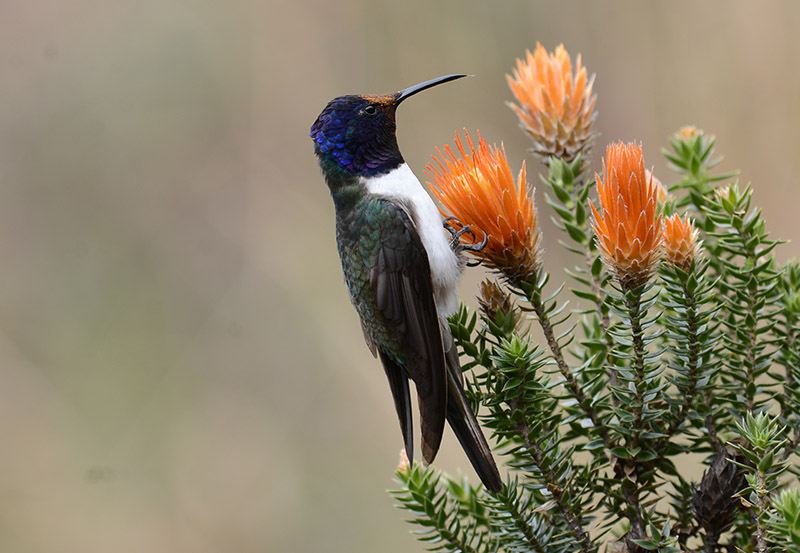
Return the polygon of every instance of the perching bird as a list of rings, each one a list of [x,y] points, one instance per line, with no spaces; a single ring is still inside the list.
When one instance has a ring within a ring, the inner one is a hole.
[[[392,392],[409,461],[413,461],[413,433],[409,378],[416,385],[421,423],[422,453],[427,463],[435,460],[447,420],[485,486],[495,493],[503,487],[489,447],[466,398],[457,352],[446,318],[458,309],[456,286],[464,265],[457,246],[452,245],[437,207],[403,159],[397,144],[395,115],[398,104],[419,91],[466,76],[445,75],[388,95],[347,95],[330,100],[310,129],[315,152],[335,205],[337,244],[350,297],[359,315],[368,347],[382,362]]]

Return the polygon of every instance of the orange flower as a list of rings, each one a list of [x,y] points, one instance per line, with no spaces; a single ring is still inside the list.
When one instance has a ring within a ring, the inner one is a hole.
[[[592,139],[591,126],[596,116],[594,109],[596,97],[592,95],[593,76],[587,79],[586,69],[582,67],[580,54],[578,55],[574,75],[567,51],[560,44],[553,54],[549,54],[538,42],[534,54],[527,50],[525,61],[518,59],[513,75],[507,75],[508,83],[519,104],[507,103],[518,115],[521,127],[534,139],[533,151],[547,163],[552,155],[571,163],[579,153],[589,151]]]
[[[465,150],[460,138],[456,132],[455,143],[460,157],[456,156],[448,145],[444,147],[444,154],[437,148],[438,158],[432,155],[434,162],[427,165],[426,172],[436,183],[428,185],[434,195],[450,213],[477,234],[473,242],[481,242],[485,235],[488,241],[483,249],[473,253],[490,268],[497,270],[512,282],[519,282],[533,279],[539,266],[539,234],[536,229],[537,217],[533,199],[527,187],[524,161],[518,177],[516,186],[506,158],[504,147],[489,147],[478,132],[479,141],[477,151],[465,129],[469,155]]]
[[[699,244],[698,235],[698,231],[695,227],[693,221],[689,219],[688,214],[683,221],[677,213],[665,219],[663,232],[664,238],[664,248],[666,260],[671,264],[680,268],[685,271],[689,268],[698,255]]]
[[[683,140],[687,140],[695,138],[698,134],[702,134],[702,131],[698,131],[696,127],[692,125],[688,125],[681,128],[678,133]]]
[[[657,189],[652,179],[646,179],[641,145],[620,143],[608,145],[603,167],[603,178],[596,174],[597,186],[602,214],[591,204],[594,215],[593,227],[604,262],[608,265],[623,288],[631,289],[646,283],[652,274],[661,254],[662,233],[660,216],[657,212]]]
[[[403,473],[408,473],[411,467],[411,465],[406,451],[407,450],[403,449],[400,451],[398,465],[396,471]]]

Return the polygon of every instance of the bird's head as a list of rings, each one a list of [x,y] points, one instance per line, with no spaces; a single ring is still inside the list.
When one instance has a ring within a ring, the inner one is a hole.
[[[395,115],[397,107],[403,100],[421,91],[465,76],[461,74],[441,76],[394,93],[385,95],[350,95],[337,97],[328,103],[311,127],[310,137],[314,140],[315,151],[323,170],[367,176],[385,173],[404,163],[397,144]]]

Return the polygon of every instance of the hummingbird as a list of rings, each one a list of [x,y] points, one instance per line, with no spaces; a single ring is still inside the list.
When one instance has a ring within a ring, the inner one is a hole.
[[[335,205],[337,245],[350,298],[360,318],[365,341],[373,355],[381,360],[392,393],[407,456],[413,464],[413,427],[409,380],[416,387],[420,419],[422,455],[427,463],[434,462],[447,420],[482,482],[491,492],[499,492],[503,485],[490,449],[466,397],[458,353],[446,318],[458,309],[456,285],[465,265],[461,251],[472,246],[459,244],[458,235],[466,229],[451,234],[435,204],[401,155],[396,138],[396,109],[403,101],[420,91],[467,76],[459,73],[432,79],[387,95],[346,95],[331,99],[313,124],[310,133],[318,161]]]

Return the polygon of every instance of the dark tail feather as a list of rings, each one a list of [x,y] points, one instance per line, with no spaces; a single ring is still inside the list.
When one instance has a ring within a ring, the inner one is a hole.
[[[460,368],[456,359],[455,366],[448,354],[448,391],[447,420],[479,477],[489,491],[496,493],[502,489],[502,481],[488,444],[482,432],[478,422],[467,401],[461,380]]]
[[[408,378],[404,370],[381,351],[379,351],[381,361],[388,379],[396,410],[400,424],[406,452],[410,465],[413,466],[414,449],[413,444],[413,423]]]

